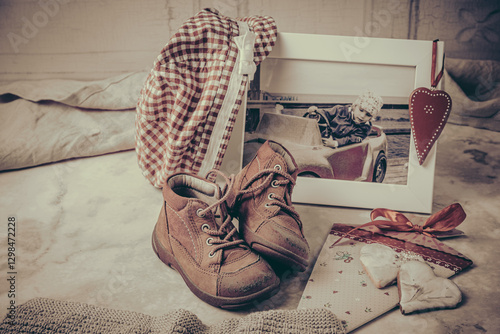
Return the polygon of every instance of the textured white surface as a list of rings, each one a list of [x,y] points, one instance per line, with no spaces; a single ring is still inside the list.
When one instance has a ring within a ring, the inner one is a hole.
[[[137,165],[135,152],[129,151],[97,157],[74,160],[11,172],[0,173],[2,236],[1,247],[6,250],[7,217],[15,214],[18,220],[16,233],[17,289],[16,302],[20,304],[34,297],[44,297],[81,302],[156,315],[181,307],[197,314],[204,323],[213,324],[222,319],[241,316],[252,311],[267,309],[296,309],[309,274],[278,271],[282,282],[281,291],[268,301],[249,310],[233,312],[216,309],[202,302],[190,292],[179,275],[156,258],[150,243],[151,233],[161,206],[161,192],[150,185],[143,177]],[[435,185],[434,212],[454,202],[461,203],[468,216],[460,227],[468,236],[448,240],[447,244],[472,259],[475,266],[452,279],[462,290],[464,301],[455,309],[404,316],[395,310],[358,329],[358,333],[433,333],[499,331],[500,325],[496,310],[500,309],[500,292],[493,288],[499,284],[500,271],[495,265],[500,255],[498,244],[500,237],[499,178],[500,154],[500,133],[451,125],[447,125],[439,144]],[[311,247],[314,263],[333,222],[360,224],[369,221],[369,210],[307,205],[297,205],[304,223],[305,233]],[[0,282],[0,307],[2,316],[6,314],[8,284],[3,278]],[[3,276],[7,271],[7,257],[1,256],[0,265]]]

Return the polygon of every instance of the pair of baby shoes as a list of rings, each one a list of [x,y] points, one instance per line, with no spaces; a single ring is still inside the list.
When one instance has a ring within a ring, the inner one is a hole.
[[[280,281],[267,260],[289,266],[292,270],[304,271],[308,265],[309,247],[303,233],[301,219],[291,203],[291,195],[297,176],[297,165],[289,152],[278,143],[267,141],[261,146],[253,160],[235,176],[227,177],[219,171],[213,170],[204,178],[194,174],[184,173],[173,174],[167,179],[163,189],[163,205],[152,236],[153,249],[161,260],[178,271],[194,294],[211,305],[223,308],[240,308],[269,297],[279,290]],[[226,182],[222,188],[211,180],[214,173],[222,176]],[[239,220],[239,230],[232,224],[233,216]]]

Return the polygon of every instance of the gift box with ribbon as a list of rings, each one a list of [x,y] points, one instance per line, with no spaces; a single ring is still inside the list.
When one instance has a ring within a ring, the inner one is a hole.
[[[371,222],[356,227],[344,224],[334,224],[320,253],[300,301],[298,309],[323,307],[328,309],[341,318],[347,333],[397,307],[399,300],[397,285],[392,285],[379,289],[372,283],[360,260],[360,252],[364,245],[376,243],[392,248],[400,259],[411,259],[417,257],[426,262],[433,270],[436,276],[448,278],[458,273],[472,265],[472,261],[464,255],[443,243],[438,237],[454,229],[465,219],[465,214],[460,204],[453,204],[431,216],[421,225],[414,224],[402,213],[386,209],[376,209],[371,212]]]

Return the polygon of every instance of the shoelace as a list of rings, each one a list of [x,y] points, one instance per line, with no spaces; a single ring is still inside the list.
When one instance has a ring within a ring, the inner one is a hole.
[[[229,189],[231,189],[234,183],[234,178],[228,177],[218,170],[212,169],[207,174],[206,179],[213,173],[219,174],[225,179],[227,187],[223,196],[217,201],[199,212],[199,216],[204,216],[208,212],[214,210],[214,217],[217,217],[217,213],[218,211],[221,218],[225,214],[224,220],[217,230],[207,229],[202,230],[209,235],[218,237],[218,239],[214,239],[210,242],[215,245],[216,245],[210,253],[212,257],[218,250],[239,245],[244,243],[244,240],[240,239],[235,240],[231,240],[233,236],[238,233],[236,227],[233,227],[229,233],[226,233],[226,229],[231,223],[233,218],[226,210],[222,210],[221,206],[226,202],[230,194]]]
[[[289,174],[280,169],[268,168],[270,169],[265,169],[259,172],[249,179],[238,193],[237,196],[238,197],[245,194],[251,193],[258,194],[268,187],[272,183],[275,187],[282,185],[286,186],[291,183],[293,187],[296,182]],[[274,196],[270,197],[275,200],[268,205],[274,205],[278,206],[282,209],[289,213],[297,222],[300,228],[302,228],[302,226],[298,212],[288,203],[292,203],[290,195],[290,191],[285,191],[285,198],[283,199],[279,197]],[[269,174],[264,181],[259,185],[249,189],[249,187],[252,183],[266,174]],[[285,180],[275,180],[274,178],[275,174],[279,174],[285,178]]]

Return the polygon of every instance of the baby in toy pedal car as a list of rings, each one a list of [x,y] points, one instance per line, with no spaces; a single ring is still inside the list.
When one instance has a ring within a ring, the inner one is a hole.
[[[351,105],[338,105],[328,109],[319,109],[315,106],[310,106],[307,113],[309,118],[316,118],[320,127],[324,145],[334,148],[354,143],[358,143],[367,137],[372,127],[371,120],[379,114],[383,104],[382,98],[370,91],[366,91],[359,96]]]

